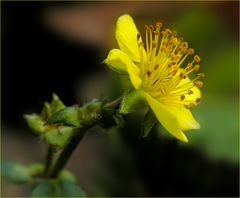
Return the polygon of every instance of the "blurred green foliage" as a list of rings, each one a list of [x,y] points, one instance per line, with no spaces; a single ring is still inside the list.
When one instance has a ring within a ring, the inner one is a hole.
[[[30,172],[28,168],[20,164],[14,162],[8,161],[2,161],[1,164],[1,176],[8,179],[10,183],[21,184],[25,183],[30,182],[32,178],[31,177]]]
[[[197,8],[195,8],[183,13],[172,25],[173,28],[177,30],[178,34],[184,38],[195,50],[197,54],[199,54],[202,59],[202,70],[207,76],[203,79],[204,85],[202,89],[202,101],[198,107],[193,110],[193,113],[201,125],[201,130],[197,131],[186,132],[191,144],[198,147],[206,152],[211,157],[215,159],[226,159],[237,163],[239,159],[238,147],[239,149],[239,102],[239,86],[238,82],[239,78],[239,53],[238,42],[234,36],[234,31],[231,26],[229,27],[226,21],[222,20],[222,14],[221,16],[209,9],[203,7]]]

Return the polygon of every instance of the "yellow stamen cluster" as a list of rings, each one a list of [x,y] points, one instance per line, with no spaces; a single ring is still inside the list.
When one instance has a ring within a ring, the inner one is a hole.
[[[199,73],[193,80],[187,79],[188,75],[193,72],[197,72],[200,70],[200,66],[198,63],[202,60],[198,55],[194,55],[194,49],[188,47],[188,43],[184,42],[182,38],[177,37],[177,33],[168,29],[161,31],[162,23],[158,22],[155,26],[151,25],[149,26],[145,25],[145,44],[143,44],[140,34],[137,35],[138,44],[141,66],[140,64],[141,77],[143,81],[142,85],[144,90],[148,92],[151,96],[155,98],[160,102],[173,105],[179,106],[183,106],[189,108],[196,106],[200,102],[200,98],[190,99],[186,96],[193,94],[192,88],[195,86],[201,88],[204,84],[199,80],[205,76],[203,73]],[[193,55],[193,59],[190,63],[186,64],[185,68],[180,69],[181,64],[182,65],[189,55]],[[146,52],[146,58],[145,56],[144,47]]]

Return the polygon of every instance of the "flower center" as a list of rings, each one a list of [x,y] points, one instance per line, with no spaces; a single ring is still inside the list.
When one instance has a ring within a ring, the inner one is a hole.
[[[196,106],[200,101],[200,97],[194,98],[189,95],[195,94],[193,90],[194,86],[201,88],[203,84],[199,79],[203,78],[205,75],[202,73],[198,73],[194,79],[190,80],[187,76],[191,73],[200,71],[200,67],[199,63],[201,59],[198,55],[194,55],[192,61],[187,64],[185,62],[185,68],[180,68],[184,63],[188,56],[194,54],[194,50],[188,47],[188,43],[184,42],[182,38],[178,38],[176,32],[166,29],[160,32],[162,25],[159,21],[155,26],[151,25],[149,26],[145,25],[145,47],[142,41],[139,33],[137,36],[140,59],[140,73],[142,80],[142,88],[160,102],[176,106],[184,106],[188,108]]]

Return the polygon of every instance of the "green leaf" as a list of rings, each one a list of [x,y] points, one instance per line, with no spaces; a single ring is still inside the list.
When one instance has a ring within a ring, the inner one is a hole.
[[[31,179],[30,173],[27,167],[24,166],[20,164],[14,162],[6,161],[2,161],[1,164],[1,175],[6,178],[11,182],[17,184],[21,184],[25,183],[30,182],[32,178]]]
[[[26,120],[28,125],[30,129],[34,131],[35,133],[40,134],[44,132],[45,130],[44,122],[40,116],[36,114],[27,114],[29,115],[24,115],[25,120]]]
[[[158,121],[154,113],[151,109],[149,109],[144,118],[141,128],[141,132],[140,137],[146,137],[148,135],[152,128],[157,122]]]
[[[126,92],[121,103],[120,112],[120,113],[125,114],[131,113],[145,106],[145,104],[140,94],[137,90],[132,90],[131,88],[131,90]]]
[[[72,197],[86,197],[86,195],[82,190],[81,188],[76,185],[77,184],[71,182],[67,180],[60,180],[59,185],[59,186],[61,190],[61,196]]]
[[[32,195],[30,196],[35,197],[83,197],[87,195],[74,183],[70,181],[66,180],[43,180],[37,184],[33,190]]]
[[[50,116],[51,116],[52,112],[51,111],[51,107],[49,103],[47,101],[46,103],[45,101],[44,106],[41,112],[41,117],[43,121],[44,119],[45,123]]]
[[[30,174],[32,177],[40,175],[42,175],[42,174],[44,170],[44,165],[40,163],[32,163],[34,164],[30,164],[28,167]]]
[[[60,193],[61,193],[60,189],[57,184],[57,181],[53,180],[42,180],[41,182],[36,185],[32,192],[31,197],[57,197],[61,195]]]
[[[113,116],[113,118],[117,126],[121,127],[124,126],[125,122],[122,116],[123,115],[115,114],[117,115]]]
[[[73,134],[73,128],[71,127],[59,126],[61,127],[56,127],[53,126],[46,132],[45,137],[46,141],[51,145],[61,148],[62,148],[68,143],[71,138]]]
[[[58,178],[61,180],[66,180],[71,182],[74,183],[76,182],[76,178],[75,177],[71,172],[67,170],[63,170],[60,174]]]
[[[80,127],[81,126],[79,121],[78,118],[78,108],[76,107],[67,107],[63,109],[59,111],[58,111],[55,113],[48,119],[47,124],[62,124],[66,126],[76,127]]]

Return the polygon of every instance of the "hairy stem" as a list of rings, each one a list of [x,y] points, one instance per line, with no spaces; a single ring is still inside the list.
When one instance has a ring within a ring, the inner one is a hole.
[[[65,166],[72,154],[78,145],[80,141],[81,141],[85,134],[85,130],[81,129],[76,129],[75,133],[72,138],[70,142],[62,152],[59,157],[54,166],[53,169],[52,173],[50,174],[50,178],[56,178]]]

